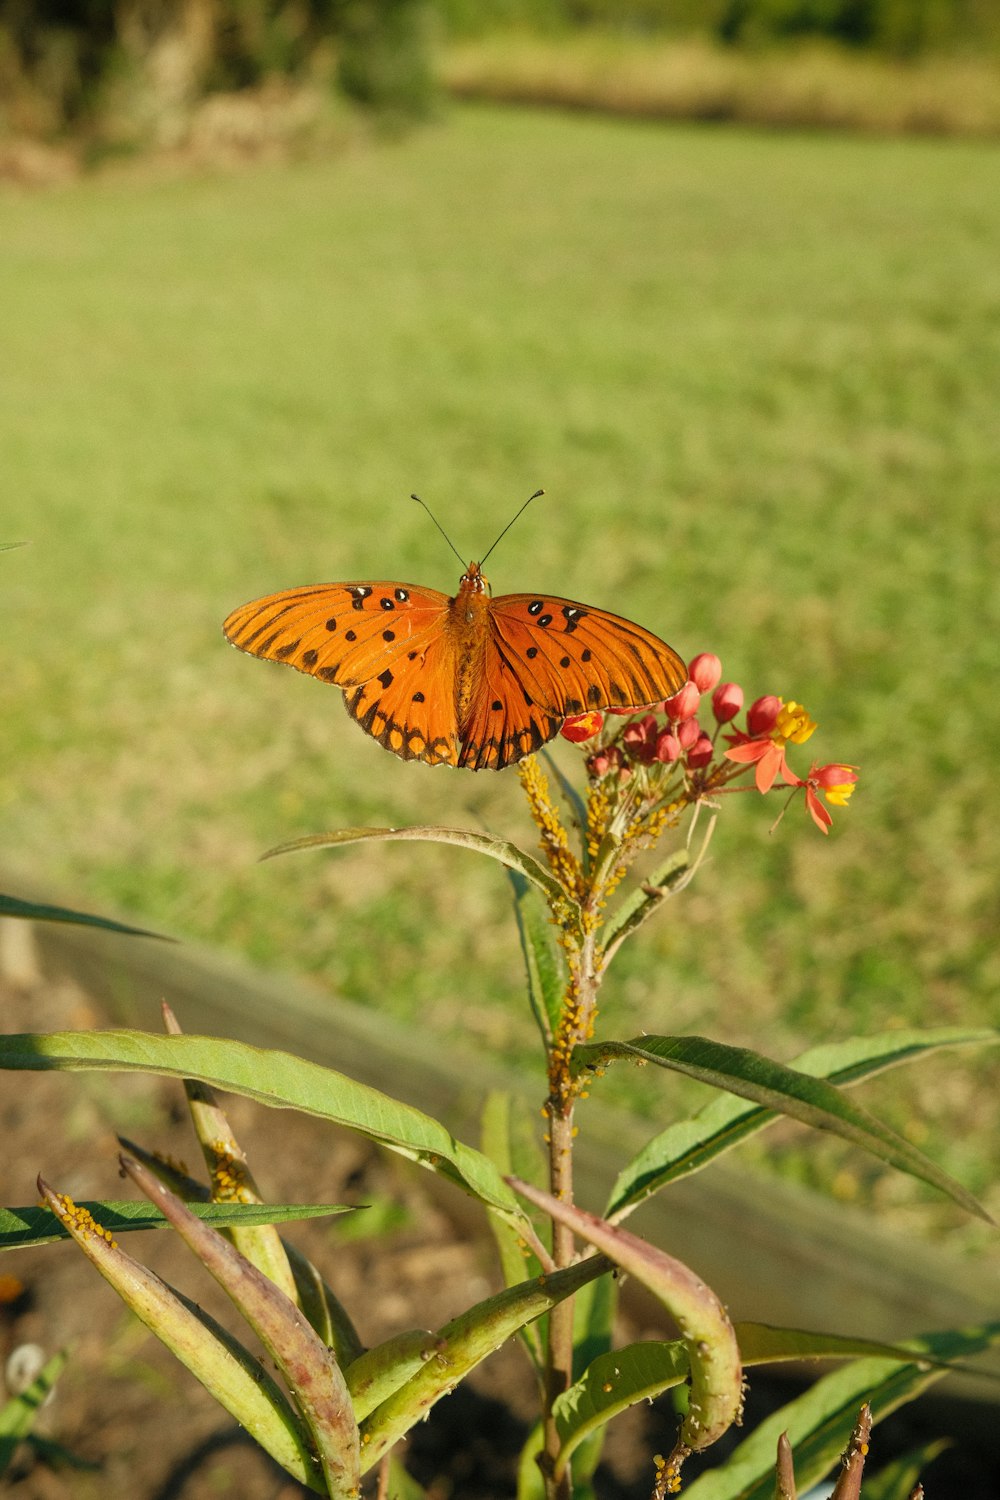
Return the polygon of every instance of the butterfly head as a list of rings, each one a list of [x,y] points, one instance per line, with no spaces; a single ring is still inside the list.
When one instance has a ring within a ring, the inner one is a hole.
[[[479,562],[472,561],[460,579],[459,592],[464,595],[473,594],[491,594],[491,589],[488,580],[481,570],[481,566]]]

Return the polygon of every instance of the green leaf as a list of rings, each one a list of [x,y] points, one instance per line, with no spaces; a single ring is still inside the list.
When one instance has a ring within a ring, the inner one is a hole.
[[[992,1218],[976,1199],[928,1158],[865,1110],[849,1101],[836,1087],[746,1049],[737,1048],[696,1036],[644,1036],[629,1042],[600,1042],[576,1047],[573,1056],[574,1071],[602,1066],[620,1057],[669,1068],[740,1096],[813,1127],[830,1131],[903,1171],[927,1181],[971,1213],[993,1224]]]
[[[183,1085],[192,1124],[212,1186],[209,1196],[222,1201],[236,1198],[245,1203],[263,1203],[264,1197],[257,1185],[247,1156],[236,1137],[214,1090],[205,1084],[185,1078]],[[280,1236],[274,1223],[254,1226],[238,1225],[226,1229],[226,1237],[250,1262],[293,1301],[297,1301],[296,1283]],[[168,1035],[182,1035],[182,1029],[171,1007],[163,1004],[164,1027]],[[153,1164],[149,1169],[185,1202],[190,1195],[184,1189],[178,1191]],[[226,1184],[226,1190],[220,1190],[220,1184]]]
[[[650,1399],[685,1380],[689,1373],[689,1357],[683,1341],[637,1343],[602,1355],[592,1362],[578,1381],[556,1399],[553,1409],[561,1445],[557,1465],[561,1471],[579,1444],[618,1414],[640,1401]]]
[[[361,1473],[358,1429],[342,1369],[293,1301],[224,1237],[204,1225],[187,1206],[136,1159],[123,1155],[120,1162],[128,1175],[165,1214],[170,1223],[245,1318],[285,1380],[306,1425],[330,1500],[358,1500]]]
[[[345,1370],[345,1377],[352,1399],[356,1418],[360,1422],[419,1371],[436,1352],[437,1336],[429,1330],[419,1329],[401,1333],[359,1355]]]
[[[362,1425],[362,1455],[366,1468],[371,1466],[417,1422],[427,1415],[429,1408],[461,1382],[467,1373],[530,1321],[542,1315],[594,1277],[607,1274],[611,1268],[604,1256],[595,1256],[562,1270],[532,1279],[480,1302],[437,1331],[434,1357],[423,1362],[423,1367],[370,1415]]]
[[[223,1406],[282,1467],[312,1489],[321,1490],[305,1428],[282,1390],[259,1361],[243,1344],[188,1298],[165,1283],[100,1233],[93,1222],[39,1181],[39,1188],[51,1208],[67,1218],[68,1226],[77,1245],[143,1323],[181,1361]]]
[[[536,860],[510,841],[470,830],[424,825],[404,828],[350,828],[323,834],[312,835],[283,843],[267,851],[261,858],[268,859],[285,853],[314,848],[340,847],[359,842],[412,841],[434,842],[452,845],[481,853],[516,871],[540,890],[550,900],[566,901],[565,893],[560,885]]]
[[[515,1102],[509,1092],[494,1090],[488,1095],[483,1109],[482,1128],[482,1148],[503,1176],[514,1174],[536,1181],[544,1178],[544,1160],[523,1102]],[[539,1261],[527,1248],[521,1235],[516,1228],[497,1216],[490,1216],[490,1226],[496,1243],[505,1285],[509,1287],[522,1283],[526,1277],[537,1274],[542,1269]],[[543,1366],[544,1318],[525,1326],[522,1332],[529,1356],[539,1371]]]
[[[0,1410],[0,1477],[6,1471],[18,1443],[29,1436],[39,1411],[54,1387],[68,1359],[66,1351],[61,1351],[50,1358],[29,1386],[22,1392],[8,1401]]]
[[[674,1123],[651,1140],[621,1172],[613,1188],[605,1216],[617,1220],[664,1185],[697,1171],[780,1117],[777,1112],[726,1095],[712,1100],[692,1118]],[[999,1034],[992,1030],[951,1027],[920,1030],[902,1030],[815,1047],[801,1054],[790,1064],[800,1073],[823,1078],[839,1086],[851,1085],[887,1069],[946,1048],[996,1042]]]
[[[519,1458],[516,1500],[546,1500],[544,1480],[538,1462],[538,1455],[544,1451],[544,1428],[539,1421],[532,1429],[522,1448]]]
[[[216,1228],[283,1223],[358,1211],[349,1205],[278,1205],[204,1202],[190,1205],[193,1212],[204,1222]],[[20,1249],[68,1238],[68,1233],[50,1209],[32,1205],[27,1207],[0,1208],[0,1250]],[[116,1235],[132,1231],[158,1229],[166,1227],[166,1221],[160,1212],[145,1202],[123,1201],[87,1201],[79,1205],[95,1215],[101,1224]]]
[[[23,900],[12,896],[0,894],[0,916],[46,921],[95,927],[127,935],[141,936],[169,942],[176,941],[162,935],[105,918],[61,907]]]
[[[332,1349],[341,1365],[346,1366],[362,1352],[363,1346],[346,1311],[314,1265],[286,1239],[280,1242],[294,1281],[294,1296],[306,1317],[326,1345]],[[120,1134],[118,1140],[125,1152],[143,1163],[174,1193],[190,1206],[212,1201],[210,1191],[206,1185],[193,1179],[174,1164],[157,1157]]]
[[[519,873],[510,871],[510,879],[515,892],[514,908],[526,969],[530,1004],[544,1042],[548,1045],[557,1028],[566,991],[567,976],[564,953],[554,939],[549,909],[541,903],[537,892]]]
[[[522,1225],[529,1222],[513,1194],[487,1157],[454,1139],[444,1127],[420,1111],[332,1070],[277,1050],[261,1049],[230,1040],[190,1035],[164,1036],[129,1030],[0,1035],[0,1068],[33,1070],[105,1070],[147,1073],[198,1080],[273,1107],[288,1107],[345,1125],[448,1179],[495,1211]]]
[[[860,1404],[868,1400],[879,1421],[941,1377],[942,1369],[920,1362],[922,1352],[943,1363],[980,1352],[1000,1339],[1000,1321],[981,1328],[927,1335],[907,1342],[916,1359],[910,1363],[875,1358],[858,1360],[825,1376],[800,1397],[764,1420],[721,1466],[697,1478],[684,1490],[686,1500],[773,1500],[775,1455],[779,1433],[787,1430],[794,1454],[796,1477],[801,1492],[820,1480],[837,1460],[856,1421]]]
[[[903,1361],[908,1360],[911,1352],[905,1343],[894,1344],[852,1335],[838,1335],[751,1322],[741,1322],[734,1325],[743,1361],[748,1366],[786,1361],[803,1361],[830,1358],[844,1359],[866,1356],[886,1357]],[[1000,1375],[986,1370],[975,1372],[979,1378],[1000,1382]],[[963,1366],[948,1361],[940,1362],[941,1371],[961,1371]],[[932,1365],[940,1363],[928,1355],[927,1364]]]
[[[690,1374],[690,1402],[681,1430],[681,1441],[689,1451],[701,1451],[719,1438],[739,1417],[742,1406],[742,1369],[735,1331],[718,1297],[688,1266],[633,1234],[515,1178],[511,1183],[524,1198],[540,1207],[646,1286],[661,1302],[682,1333]]]

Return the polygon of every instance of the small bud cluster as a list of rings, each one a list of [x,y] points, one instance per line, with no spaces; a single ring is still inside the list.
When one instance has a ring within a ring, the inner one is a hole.
[[[652,706],[640,717],[631,716],[625,726],[608,735],[606,715],[593,711],[567,719],[562,734],[578,744],[600,739],[585,761],[591,783],[613,776],[621,783],[635,776],[645,777],[651,798],[684,789],[685,800],[695,802],[722,790],[752,767],[756,788],[764,794],[780,783],[796,791],[804,788],[806,810],[825,835],[833,821],[825,803],[845,807],[857,781],[857,768],[840,763],[813,766],[804,778],[791,769],[786,758],[787,746],[805,744],[817,727],[801,704],[772,695],[759,696],[746,710],[744,730],[735,723],[744,706],[744,691],[738,683],[722,681],[722,663],[716,654],[702,651],[689,662],[689,678],[673,697]]]

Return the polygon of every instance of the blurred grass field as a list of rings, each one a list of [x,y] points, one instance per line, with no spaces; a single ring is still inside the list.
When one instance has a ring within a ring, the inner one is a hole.
[[[425,496],[465,557],[478,557],[532,488],[547,489],[489,561],[495,590],[550,590],[634,616],[689,656],[712,648],[751,697],[770,690],[805,702],[822,726],[802,756],[860,763],[862,787],[827,841],[795,809],[771,835],[776,803],[731,798],[697,883],[623,955],[604,992],[604,1034],[695,1030],[788,1057],[810,1042],[906,1024],[997,1023],[995,748],[997,742],[1000,317],[1000,150],[995,145],[708,129],[465,107],[442,126],[332,160],[184,178],[130,167],[46,193],[0,195],[0,435],[4,539],[32,544],[2,558],[6,747],[0,806],[5,865],[49,893],[132,914],[166,932],[239,950],[266,967],[314,974],[338,994],[522,1062],[533,1056],[517,942],[500,869],[455,850],[397,847],[254,861],[277,841],[346,824],[445,821],[533,841],[514,773],[475,775],[396,762],[347,720],[338,690],[232,652],[219,624],[244,599],[298,583],[372,576],[454,588],[459,567],[408,493]],[[997,1207],[997,1060],[964,1055],[868,1086],[863,1097]],[[810,1155],[792,1130],[769,1139],[790,1173],[834,1175],[837,1192],[952,1226],[949,1210],[833,1145]],[[671,1084],[613,1072],[604,1087],[667,1119]]]

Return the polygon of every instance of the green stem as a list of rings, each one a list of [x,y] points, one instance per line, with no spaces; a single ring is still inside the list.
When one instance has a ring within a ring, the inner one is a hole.
[[[558,1479],[552,1475],[560,1444],[553,1411],[555,1400],[573,1383],[574,1299],[568,1296],[552,1309],[549,1320],[546,1366],[546,1399],[544,1419],[544,1470],[547,1500],[572,1500],[572,1479],[568,1464]],[[549,1099],[549,1179],[551,1194],[566,1204],[573,1204],[573,1159],[575,1092],[567,1074],[561,1089],[554,1089]],[[572,965],[576,983],[571,992],[577,1011],[573,1031],[564,1038],[567,1049],[590,1038],[601,977],[595,929],[587,922],[584,936]],[[577,1256],[574,1235],[563,1223],[553,1222],[553,1258],[557,1268],[566,1268]],[[584,906],[585,917],[598,909],[593,889]]]

